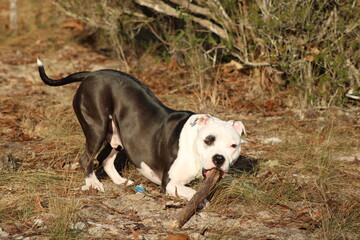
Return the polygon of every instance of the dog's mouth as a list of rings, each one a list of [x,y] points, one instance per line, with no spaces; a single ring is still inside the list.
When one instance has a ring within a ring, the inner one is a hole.
[[[210,171],[214,168],[208,169],[204,169],[203,167],[202,171],[202,175],[204,179],[204,181],[207,177],[208,175],[209,177]],[[221,169],[217,168],[220,172],[221,170],[221,178],[224,178],[227,174],[227,173],[222,171]]]

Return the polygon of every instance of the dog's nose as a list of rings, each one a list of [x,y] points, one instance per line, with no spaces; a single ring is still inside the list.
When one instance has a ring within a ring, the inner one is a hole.
[[[224,164],[225,160],[224,156],[219,154],[215,154],[212,159],[212,160],[216,167],[220,167]]]

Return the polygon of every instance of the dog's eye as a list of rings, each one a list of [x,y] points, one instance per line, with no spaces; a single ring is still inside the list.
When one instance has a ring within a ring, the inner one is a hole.
[[[216,138],[214,137],[216,136],[211,135],[207,136],[204,140],[204,143],[209,146],[213,144]]]
[[[233,144],[232,143],[231,148],[236,148],[237,146],[237,144]]]

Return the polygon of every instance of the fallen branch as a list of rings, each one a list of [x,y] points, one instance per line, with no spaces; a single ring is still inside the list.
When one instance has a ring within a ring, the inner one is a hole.
[[[181,228],[191,217],[195,212],[197,208],[205,199],[210,193],[216,185],[217,183],[220,179],[221,175],[221,171],[220,171],[216,169],[212,169],[202,185],[188,203],[182,210],[178,218],[175,223],[174,222],[175,227]]]
[[[193,15],[183,12],[181,12],[172,7],[164,2],[159,0],[135,0],[136,3],[142,6],[144,6],[153,10],[156,12],[160,13],[178,18],[188,17],[190,20],[199,24],[212,32],[216,34],[221,38],[229,41],[230,39],[228,33],[222,28],[208,20],[193,16]]]
[[[211,12],[210,13],[209,9],[193,4],[189,1],[177,0],[169,0],[173,3],[177,4],[183,8],[192,12],[196,14],[200,14],[208,17],[212,17]]]

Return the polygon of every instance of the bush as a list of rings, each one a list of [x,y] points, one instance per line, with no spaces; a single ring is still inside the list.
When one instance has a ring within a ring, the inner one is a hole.
[[[358,90],[360,86],[359,73],[360,54],[359,49],[359,21],[360,11],[355,1],[324,1],[320,0],[310,1],[277,1],[271,6],[261,6],[253,3],[250,7],[249,21],[253,23],[257,36],[265,41],[268,48],[269,54],[277,68],[285,72],[287,76],[286,78],[292,88],[297,88],[308,103],[312,105],[328,106],[334,104],[340,105],[347,101],[345,94],[349,87]]]
[[[286,86],[294,90],[306,104],[325,107],[332,105],[341,105],[347,102],[346,93],[350,89],[356,96],[360,91],[359,66],[359,19],[360,13],[357,1],[313,0],[298,1],[286,0],[279,1],[213,0],[206,1],[168,0],[133,0],[120,1],[110,0],[101,2],[74,0],[53,0],[55,4],[68,14],[85,22],[93,28],[103,30],[117,57],[126,61],[123,46],[131,44],[139,51],[146,51],[151,45],[155,45],[160,57],[167,57],[170,53],[181,57],[190,64],[193,70],[204,71],[217,63],[235,59],[247,68],[259,68],[264,74],[260,74],[268,83],[287,83]],[[193,66],[194,58],[203,66]],[[265,84],[265,86],[272,86],[275,84]]]

